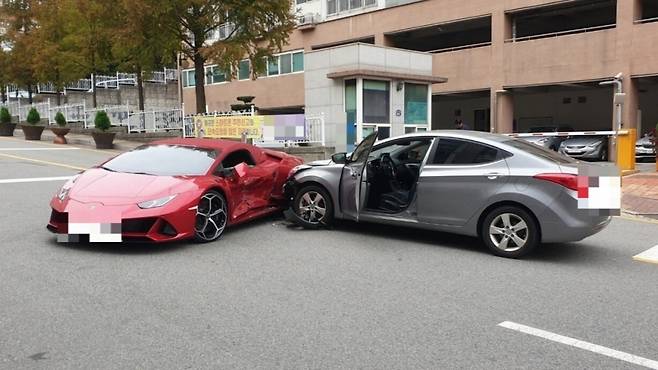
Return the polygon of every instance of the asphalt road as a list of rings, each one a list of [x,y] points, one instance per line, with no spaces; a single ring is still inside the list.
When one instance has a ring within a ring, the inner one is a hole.
[[[208,244],[181,243],[163,246],[141,245],[59,245],[45,227],[49,214],[48,202],[63,181],[0,183],[0,369],[88,369],[121,368],[155,369],[280,368],[428,368],[508,369],[641,368],[628,362],[499,326],[506,320],[658,361],[658,265],[634,261],[631,257],[658,244],[658,224],[618,218],[605,230],[583,242],[543,246],[528,259],[514,260],[493,257],[474,239],[433,232],[341,222],[332,230],[307,231],[292,227],[280,217],[273,217],[229,230],[220,241]],[[69,176],[110,156],[93,150],[19,150],[27,148],[56,148],[51,145],[0,138],[0,180]]]

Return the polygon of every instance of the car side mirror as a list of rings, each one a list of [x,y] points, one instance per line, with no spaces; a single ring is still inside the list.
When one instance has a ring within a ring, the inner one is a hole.
[[[331,159],[334,163],[341,164],[345,164],[347,161],[347,154],[343,152],[340,153],[332,154]]]

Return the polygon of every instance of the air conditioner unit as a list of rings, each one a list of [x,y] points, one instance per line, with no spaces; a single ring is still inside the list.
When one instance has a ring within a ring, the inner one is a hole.
[[[301,26],[314,26],[317,22],[320,16],[314,13],[307,13],[298,17],[298,24]]]

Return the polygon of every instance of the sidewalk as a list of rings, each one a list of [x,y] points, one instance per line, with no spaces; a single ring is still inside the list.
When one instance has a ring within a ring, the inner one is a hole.
[[[74,145],[85,146],[95,148],[94,138],[89,135],[69,133],[65,136],[69,144]],[[131,150],[145,143],[143,142],[114,139],[114,150],[119,151],[126,151]],[[43,131],[41,142],[53,142],[55,135],[50,130],[47,129]],[[13,136],[22,140],[24,136],[22,130],[16,129]]]
[[[658,219],[658,172],[647,172],[628,176],[622,177],[622,206],[623,212],[635,215]]]

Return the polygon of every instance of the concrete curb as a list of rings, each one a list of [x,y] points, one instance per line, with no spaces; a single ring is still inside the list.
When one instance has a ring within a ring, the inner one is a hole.
[[[91,136],[76,134],[69,134],[65,137],[70,145],[82,146],[96,149],[95,142]],[[145,143],[143,142],[136,142],[124,140],[115,140],[113,150],[118,151],[129,151]],[[52,142],[55,136],[47,127],[42,134],[42,142]],[[25,138],[21,130],[16,130],[14,133],[14,137],[19,138]]]

